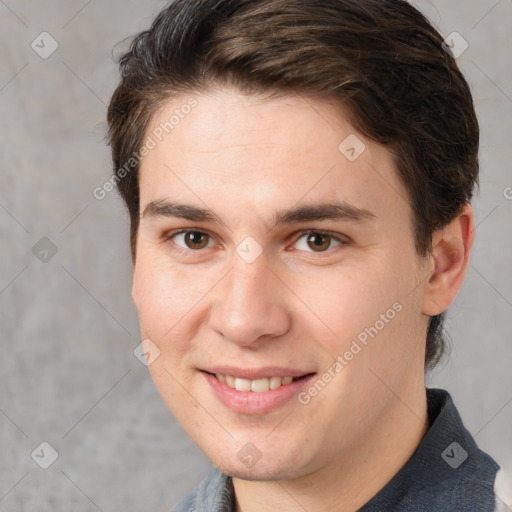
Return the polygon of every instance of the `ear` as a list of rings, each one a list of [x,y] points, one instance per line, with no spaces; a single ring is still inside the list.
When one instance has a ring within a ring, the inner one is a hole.
[[[466,203],[462,211],[455,219],[442,229],[434,232],[430,257],[430,265],[433,270],[424,288],[423,306],[422,311],[425,315],[434,316],[443,312],[452,304],[462,285],[467,269],[475,234],[474,214],[470,204]]]

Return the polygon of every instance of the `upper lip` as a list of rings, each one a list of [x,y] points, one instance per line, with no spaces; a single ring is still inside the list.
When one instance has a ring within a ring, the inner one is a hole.
[[[201,369],[204,371],[214,374],[220,374],[232,376],[236,378],[241,378],[253,380],[269,377],[301,377],[315,372],[311,372],[293,368],[289,368],[274,366],[268,366],[256,368],[242,368],[231,366],[226,366],[214,366]]]

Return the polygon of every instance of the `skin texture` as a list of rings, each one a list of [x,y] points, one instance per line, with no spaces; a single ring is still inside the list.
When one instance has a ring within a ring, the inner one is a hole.
[[[148,135],[193,95],[199,104],[142,160],[139,179],[141,214],[133,276],[133,298],[139,312],[142,337],[151,341],[161,353],[148,368],[162,397],[192,439],[223,472],[233,476],[238,511],[356,510],[381,489],[410,457],[428,429],[424,377],[424,351],[428,316],[442,312],[452,303],[464,279],[474,232],[473,214],[469,204],[451,224],[434,235],[432,255],[420,259],[415,250],[410,206],[388,150],[356,133],[340,109],[323,100],[290,95],[272,99],[260,95],[246,96],[233,89],[221,88],[175,97],[152,117]],[[395,303],[401,309],[308,404],[301,404],[296,397],[264,414],[243,414],[229,409],[217,399],[200,370],[219,364],[251,369],[274,365],[323,374],[365,329],[374,325]],[[334,219],[301,221],[271,227],[274,216],[280,210],[341,200],[374,215],[358,221]],[[212,210],[219,221],[195,221],[151,213],[148,203],[170,201]],[[351,162],[337,147],[351,134],[366,145],[360,156]],[[249,264],[237,252],[237,246],[249,236],[256,240],[263,252]],[[207,233],[205,248],[189,248],[183,235],[173,235],[184,228]],[[326,231],[339,238],[320,238],[327,250],[315,252],[307,242],[309,232]],[[262,457],[249,468],[237,454],[250,441]]]

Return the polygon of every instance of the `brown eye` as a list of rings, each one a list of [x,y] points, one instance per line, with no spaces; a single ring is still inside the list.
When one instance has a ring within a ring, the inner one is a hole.
[[[170,237],[176,245],[184,249],[198,250],[206,248],[211,242],[211,237],[207,234],[203,232],[199,231],[184,231],[175,234]]]
[[[344,243],[341,239],[326,232],[310,231],[302,234],[295,244],[295,248],[302,251],[311,252],[325,252],[335,247]]]
[[[307,235],[307,244],[313,251],[317,252],[321,252],[326,250],[330,248],[331,242],[331,237],[328,235],[320,233],[314,233]]]
[[[205,233],[197,232],[188,232],[184,234],[185,244],[191,249],[202,249],[208,245],[209,237]]]

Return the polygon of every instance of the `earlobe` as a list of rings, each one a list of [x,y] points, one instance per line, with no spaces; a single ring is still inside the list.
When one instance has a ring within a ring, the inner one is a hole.
[[[430,259],[433,270],[424,287],[423,314],[430,316],[434,316],[443,312],[452,304],[461,287],[466,273],[475,234],[474,216],[472,206],[468,203],[454,220],[442,229],[434,233]]]

